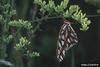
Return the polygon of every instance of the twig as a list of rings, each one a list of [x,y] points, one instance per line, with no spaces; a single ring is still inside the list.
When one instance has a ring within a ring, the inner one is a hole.
[[[40,19],[37,19],[31,22],[40,22],[40,21],[52,19],[61,18],[63,16],[59,16],[51,17],[46,16]]]
[[[34,29],[33,31],[33,35],[37,30],[37,28],[38,30],[41,23],[38,23]]]
[[[100,17],[100,15],[85,15],[88,17]]]

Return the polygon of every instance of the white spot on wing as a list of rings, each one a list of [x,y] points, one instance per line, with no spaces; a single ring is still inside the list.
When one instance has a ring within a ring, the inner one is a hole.
[[[61,49],[61,46],[60,42],[58,42],[58,45]]]
[[[64,41],[61,41],[62,45],[64,45]]]
[[[68,46],[70,45],[66,44],[67,48],[66,46],[66,51],[67,51],[69,47]]]
[[[62,35],[62,39],[64,40],[64,35]]]
[[[60,62],[63,60],[59,59],[59,63]]]
[[[75,39],[74,41],[77,43],[78,41]]]
[[[60,56],[61,60],[63,60],[63,58],[64,57]]]
[[[74,37],[74,34],[72,33],[69,34]]]
[[[63,28],[64,30],[66,27],[66,25],[64,25]]]
[[[68,33],[68,31],[66,30],[65,36],[67,39]]]
[[[58,50],[58,54],[60,54],[60,50]]]
[[[58,60],[59,59],[59,55],[57,55]]]
[[[70,39],[69,38],[67,39],[70,44]]]
[[[63,50],[63,55],[65,55],[65,50]]]

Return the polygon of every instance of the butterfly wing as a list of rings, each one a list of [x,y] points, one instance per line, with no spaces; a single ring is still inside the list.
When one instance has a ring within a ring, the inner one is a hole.
[[[65,52],[68,50],[78,42],[78,40],[77,36],[75,32],[71,26],[69,22],[66,21],[62,26],[60,30],[58,39],[57,44],[57,58],[60,63],[63,59],[65,55]]]

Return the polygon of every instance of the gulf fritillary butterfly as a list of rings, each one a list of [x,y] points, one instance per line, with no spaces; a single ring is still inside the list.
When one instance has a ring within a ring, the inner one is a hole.
[[[71,26],[71,23],[70,22],[65,20],[63,25],[62,26],[60,30],[58,39],[57,44],[57,49],[56,54],[57,52],[57,58],[60,63],[63,59],[65,55],[65,54],[69,49],[75,45],[76,45],[76,44],[78,41],[77,35]]]

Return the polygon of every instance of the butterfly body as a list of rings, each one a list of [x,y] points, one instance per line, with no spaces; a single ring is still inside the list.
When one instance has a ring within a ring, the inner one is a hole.
[[[57,44],[57,58],[60,63],[62,60],[63,60],[66,53],[69,49],[75,45],[76,45],[76,44],[78,41],[77,35],[71,26],[70,22],[68,21],[64,21],[64,23],[61,28],[60,30],[58,39]]]

